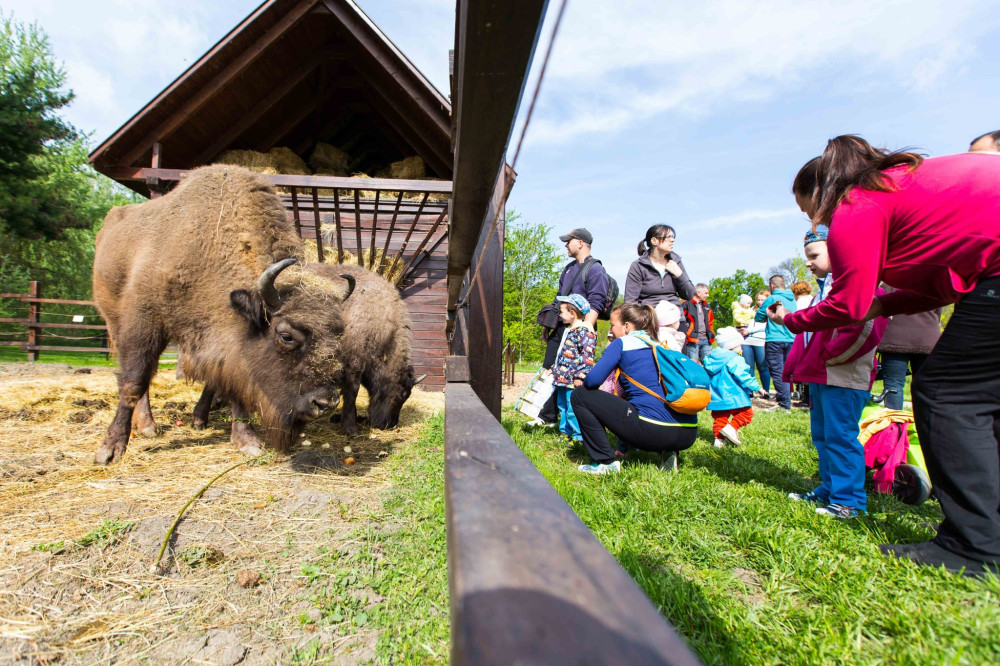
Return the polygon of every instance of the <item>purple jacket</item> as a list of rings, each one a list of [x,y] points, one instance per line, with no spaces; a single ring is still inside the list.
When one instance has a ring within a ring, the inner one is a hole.
[[[560,276],[557,295],[564,295],[579,294],[587,300],[593,310],[600,312],[605,308],[609,287],[609,278],[601,262],[587,258],[593,263],[587,275],[586,285],[582,282],[582,270],[586,262],[582,263],[575,260],[569,263],[563,270]]]

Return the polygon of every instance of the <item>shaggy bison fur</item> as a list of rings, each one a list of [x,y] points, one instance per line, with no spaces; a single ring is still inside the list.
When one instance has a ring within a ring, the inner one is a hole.
[[[285,451],[307,421],[318,417],[337,399],[336,386],[340,378],[340,337],[344,329],[341,308],[346,290],[291,263],[304,260],[302,244],[268,180],[241,167],[218,165],[193,170],[171,193],[149,202],[111,209],[96,242],[93,278],[95,299],[120,361],[118,409],[95,459],[102,465],[119,459],[125,451],[135,408],[139,433],[155,433],[147,392],[159,358],[169,339],[177,342],[187,376],[218,388],[233,400],[235,421],[234,442],[247,453],[260,453],[261,442],[243,419],[251,412],[258,412],[266,445]]]

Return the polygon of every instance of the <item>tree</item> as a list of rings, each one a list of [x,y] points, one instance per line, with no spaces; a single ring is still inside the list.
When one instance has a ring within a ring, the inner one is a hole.
[[[768,276],[780,274],[787,280],[786,287],[790,288],[793,283],[801,281],[806,281],[816,292],[816,283],[814,277],[806,265],[805,259],[801,257],[795,256],[786,259],[769,269]]]
[[[557,290],[560,267],[560,255],[558,249],[549,239],[551,227],[541,224],[530,224],[521,220],[521,215],[514,210],[509,210],[506,217],[506,235],[504,249],[504,296],[503,329],[505,339],[515,341],[519,351],[519,361],[541,359],[544,355],[545,345],[541,338],[543,330],[536,322],[536,315],[543,306],[553,301]]]
[[[73,99],[73,92],[63,89],[67,73],[55,61],[46,35],[36,24],[24,25],[0,14],[0,225],[3,231],[24,238],[59,238],[67,230],[90,227],[91,221],[79,207],[75,191],[65,189],[67,177],[67,157],[76,154],[86,138],[57,114]],[[83,170],[86,164],[85,160],[71,164],[69,172]]]
[[[752,299],[757,292],[766,289],[766,283],[760,275],[740,269],[733,276],[712,279],[709,284],[709,302],[715,314],[716,330],[721,327],[733,325],[732,303],[738,300],[741,294],[748,294]]]

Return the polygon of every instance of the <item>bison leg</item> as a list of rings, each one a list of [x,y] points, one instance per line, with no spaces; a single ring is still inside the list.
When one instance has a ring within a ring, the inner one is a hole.
[[[152,414],[149,393],[147,390],[137,404],[132,416],[132,424],[140,436],[145,437],[155,437],[159,432]]]
[[[157,367],[157,361],[166,344],[160,335],[150,341],[147,331],[138,331],[136,336],[124,336],[111,335],[113,339],[117,339],[121,366],[118,378],[119,386],[119,404],[114,418],[108,429],[105,439],[95,454],[95,463],[103,465],[118,461],[125,452],[131,431],[131,423],[134,410],[148,390],[151,378]]]
[[[200,398],[194,409],[192,425],[196,429],[200,430],[207,427],[210,411],[213,405],[216,392],[207,385],[204,388]]]
[[[255,457],[263,453],[265,444],[255,432],[249,422],[249,412],[245,411],[238,401],[234,400],[231,402],[233,419],[231,433],[231,442],[238,450],[248,456]]]
[[[341,390],[343,399],[343,403],[341,411],[341,425],[343,433],[348,436],[357,436],[360,434],[358,424],[356,401],[359,388],[358,378],[349,376],[345,378],[341,385]]]

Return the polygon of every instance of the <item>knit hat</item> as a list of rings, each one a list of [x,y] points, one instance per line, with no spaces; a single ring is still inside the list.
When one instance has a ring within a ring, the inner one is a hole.
[[[716,342],[718,346],[728,350],[733,350],[743,346],[744,339],[734,327],[725,327],[718,330],[716,334]]]
[[[752,300],[750,296],[746,294],[742,294],[739,298],[739,303],[741,307],[747,308],[752,304]]]
[[[656,315],[658,326],[663,327],[672,325],[680,320],[680,309],[674,304],[666,300],[661,300],[654,308]]]
[[[575,307],[584,315],[590,312],[591,308],[587,300],[582,296],[578,294],[573,294],[566,296],[557,296],[556,301],[567,303]]]
[[[806,246],[814,242],[823,241],[827,241],[828,232],[828,228],[824,226],[818,226],[814,229],[810,229],[806,234],[804,238],[804,245]]]

